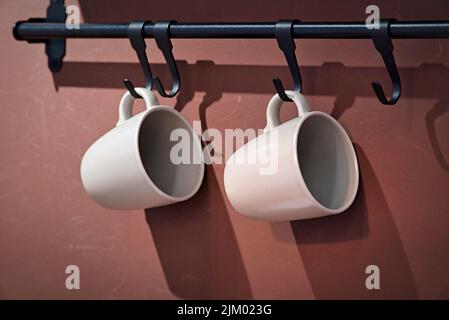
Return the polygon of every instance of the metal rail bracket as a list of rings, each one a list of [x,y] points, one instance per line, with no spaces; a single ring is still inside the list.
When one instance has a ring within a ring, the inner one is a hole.
[[[60,39],[34,40],[27,40],[28,43],[45,43],[45,51],[48,58],[48,66],[51,71],[55,73],[61,70],[63,63],[63,59],[65,55],[66,51],[66,38]],[[66,14],[66,8],[63,0],[50,0],[50,4],[47,8],[47,14],[46,18],[31,18],[25,21],[20,21],[16,23],[16,26],[24,22],[44,22],[61,23],[65,23],[67,15]],[[14,36],[17,40],[21,40],[19,36],[14,32]],[[15,32],[16,28],[13,29]]]

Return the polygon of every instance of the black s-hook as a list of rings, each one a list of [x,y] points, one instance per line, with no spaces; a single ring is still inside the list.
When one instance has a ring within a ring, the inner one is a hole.
[[[379,82],[375,81],[372,85],[377,97],[383,105],[394,105],[399,100],[401,93],[401,85],[400,76],[395,61],[393,53],[394,47],[390,37],[390,24],[392,20],[380,20],[378,29],[371,29],[371,35],[375,48],[381,55],[384,62],[393,85],[392,98],[387,99],[383,89]]]
[[[159,78],[155,76],[153,79],[155,83],[157,89],[160,95],[164,97],[174,97],[178,92],[180,88],[180,78],[178,68],[172,52],[173,47],[170,38],[169,30],[170,24],[175,21],[163,21],[155,24],[153,28],[153,34],[157,44],[158,48],[161,50],[168,65],[173,82],[170,92],[166,93]]]
[[[301,92],[302,88],[302,82],[298,64],[295,53],[296,47],[294,40],[293,31],[293,27],[294,23],[299,22],[298,20],[280,20],[276,25],[275,30],[275,34],[277,41],[279,47],[283,52],[287,61],[290,72],[294,82],[294,90],[297,92]],[[274,86],[280,98],[284,101],[292,101],[285,93],[284,87],[280,79],[274,77],[273,82]]]
[[[136,53],[138,57],[142,70],[143,70],[146,82],[145,87],[151,90],[153,82],[153,78],[150,66],[147,58],[146,51],[146,46],[143,33],[143,29],[146,22],[142,21],[143,22],[131,22],[128,27],[128,36],[132,46]],[[141,98],[139,94],[135,91],[133,83],[128,79],[124,79],[124,84],[128,90],[134,98]]]
[[[163,87],[159,78],[157,77],[153,77],[146,53],[146,46],[143,31],[144,27],[147,22],[131,22],[128,27],[128,34],[131,44],[137,55],[146,80],[145,87],[151,90],[153,89],[153,84],[155,84],[158,92],[164,97],[174,97],[178,92],[180,88],[180,79],[178,69],[172,51],[172,46],[169,35],[169,27],[172,22],[159,22],[154,25],[153,32],[154,37],[159,48],[162,52],[167,63],[173,80],[173,85],[171,90],[167,93]],[[136,91],[134,86],[130,80],[125,79],[124,84],[134,98],[140,98]]]

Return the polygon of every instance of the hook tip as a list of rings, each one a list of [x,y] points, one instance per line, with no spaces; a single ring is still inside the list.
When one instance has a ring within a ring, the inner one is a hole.
[[[286,95],[284,87],[280,79],[279,78],[275,78],[273,79],[272,80],[273,84],[277,92],[277,93],[282,100],[288,102],[292,102],[292,100]]]
[[[398,101],[400,94],[400,92],[398,92],[395,90],[393,91],[393,95],[391,99],[389,100],[387,99],[383,89],[379,82],[377,81],[371,83],[372,87],[377,97],[382,104],[387,105],[394,105]]]
[[[155,83],[157,91],[164,97],[168,97],[170,98],[174,97],[178,93],[180,86],[180,84],[179,79],[175,78],[174,80],[172,89],[167,93],[163,87],[161,80],[157,77],[154,77],[153,80],[154,84]]]
[[[131,95],[135,98],[141,98],[141,97],[135,90],[135,88],[132,82],[128,79],[124,79],[123,82],[125,86],[128,90]]]

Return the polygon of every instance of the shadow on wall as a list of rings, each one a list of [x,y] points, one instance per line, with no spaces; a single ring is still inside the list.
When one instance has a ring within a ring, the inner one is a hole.
[[[417,294],[409,265],[390,210],[373,170],[361,148],[356,145],[362,175],[359,193],[354,204],[347,212],[335,217],[290,223],[296,242],[316,298],[416,298]],[[189,299],[212,298],[218,299],[235,298],[252,298],[251,289],[217,178],[212,168],[208,166],[204,183],[196,196],[184,203],[167,207],[146,210],[146,217],[170,290],[179,297]],[[123,1],[79,0],[85,22],[127,22],[135,20],[160,20],[174,19],[185,22],[228,21],[273,21],[283,18],[298,18],[310,21],[335,20],[362,20],[366,18],[365,9],[369,1],[350,0],[343,7],[340,1],[249,1],[231,0],[226,2],[215,0],[198,0],[193,7],[189,1],[153,2],[146,0]],[[228,92],[239,93],[274,94],[271,80],[275,75],[290,81],[287,66],[216,65],[213,61],[200,61],[194,64],[178,61],[183,84],[174,106],[179,111],[193,99],[196,92],[206,92],[199,109],[203,129],[207,128],[206,109]],[[388,85],[389,81],[384,68],[362,67],[347,67],[339,63],[325,63],[320,66],[301,66],[305,95],[336,96],[332,116],[338,119],[354,102],[357,97],[375,97],[370,84],[374,79]],[[433,83],[449,83],[449,68],[440,64],[428,64],[413,68],[399,68],[403,85],[403,97],[435,99],[436,103],[425,119],[428,133],[437,161],[444,170],[449,171],[449,161],[439,147],[434,124],[448,110],[449,100],[446,93]],[[56,87],[72,87],[123,88],[122,79],[130,77],[138,83],[143,83],[142,71],[137,63],[107,63],[65,62],[62,72],[53,75]],[[407,12],[414,18],[421,1],[412,1],[401,7],[401,16],[396,15],[401,1],[381,1],[382,15],[407,19]],[[363,271],[370,264],[379,265],[381,272],[381,292],[368,291],[364,286],[366,275]],[[427,19],[442,18],[441,4],[434,7],[427,2],[424,9]],[[166,65],[152,64],[152,69],[165,83],[169,79]],[[274,235],[282,241],[282,235]]]
[[[206,116],[206,109],[221,98],[224,93],[239,93],[274,94],[274,89],[271,83],[272,75],[278,75],[282,78],[291,81],[287,67],[273,66],[233,65],[217,65],[212,61],[199,61],[193,65],[183,61],[177,61],[182,79],[182,87],[176,98],[175,108],[179,111],[192,100],[196,92],[206,92],[199,108],[200,118],[204,130],[208,128]],[[301,67],[304,94],[318,96],[335,96],[336,100],[331,115],[338,120],[345,111],[353,106],[356,97],[372,97],[376,99],[371,87],[371,81],[376,80],[388,84],[389,80],[384,68],[370,67],[347,67],[340,63],[325,63],[320,66],[307,66]],[[436,99],[435,105],[427,114],[425,120],[428,136],[436,159],[442,169],[449,172],[449,159],[439,143],[435,127],[437,121],[449,111],[449,97],[446,92],[434,83],[449,83],[449,70],[444,64],[424,64],[416,68],[400,68],[402,83],[402,98],[419,99]],[[53,74],[56,88],[67,87],[124,88],[122,80],[131,74],[137,83],[144,83],[142,72],[138,63],[105,63],[83,62],[65,62],[63,69],[59,73]],[[162,83],[168,83],[169,75],[164,64],[152,64],[152,68],[156,75],[161,75]],[[398,109],[408,107],[404,103],[401,107],[401,99],[397,105]]]
[[[280,19],[306,19],[311,20],[315,18],[329,20],[366,19],[365,9],[373,1],[348,0],[343,7],[340,1],[329,0],[323,1],[306,1],[288,0],[280,1],[264,0],[252,1],[230,0],[224,2],[220,0],[196,0],[194,4],[184,0],[166,2],[142,0],[134,0],[129,2],[123,1],[93,0],[79,0],[85,21],[90,23],[97,22],[107,23],[137,20],[168,20],[172,19],[184,22],[204,22],[217,21],[238,22],[246,20],[257,22],[272,21]],[[381,6],[383,14],[394,16],[395,10],[400,2],[399,0],[383,2]],[[334,14],[338,10],[338,15]]]
[[[207,165],[205,179],[198,193],[191,200],[170,206],[146,210],[146,219],[152,235],[170,290],[180,298],[193,299],[248,299],[252,297],[249,283],[242,259],[218,182],[212,167]]]
[[[372,298],[385,299],[414,299],[418,298],[410,267],[392,215],[375,174],[366,156],[360,146],[355,145],[361,173],[361,182],[358,194],[354,203],[346,212],[336,216],[304,221],[290,222],[303,263],[316,298],[321,299],[368,299]],[[366,267],[373,264],[380,268],[380,285],[382,290],[366,290],[365,281],[368,275],[364,273]]]
[[[287,0],[279,2],[264,0],[257,1],[257,10],[254,9],[256,1],[228,0],[224,6],[222,0],[198,0],[193,7],[188,1],[154,2],[146,0],[133,0],[131,5],[126,1],[90,0],[79,0],[84,22],[89,23],[110,23],[143,20],[155,21],[172,19],[185,22],[203,22],[218,21],[239,22],[247,20],[255,22],[276,21],[281,18],[301,19],[309,21],[362,20],[366,19],[365,9],[371,1],[347,0],[343,7],[339,1],[325,0],[312,2],[306,1]],[[261,93],[272,94],[274,90],[271,84],[271,79],[275,74],[291,81],[287,67],[232,65],[216,65],[211,61],[200,61],[192,65],[178,60],[183,83],[175,107],[179,111],[191,100],[197,91],[205,91],[206,95],[200,106],[200,118],[204,130],[208,128],[204,111],[214,102],[219,100],[224,92]],[[337,120],[346,109],[351,107],[356,97],[374,97],[370,82],[374,80],[390,85],[385,68],[346,67],[339,63],[325,63],[318,67],[300,67],[303,78],[303,92],[307,95],[331,95],[337,97],[332,114]],[[449,83],[449,69],[441,64],[429,64],[414,68],[399,68],[403,84],[402,97],[417,98],[435,98],[439,100],[425,118],[429,138],[436,158],[441,168],[449,172],[449,160],[439,145],[435,127],[436,120],[449,110],[448,95],[433,83]],[[79,86],[123,88],[122,79],[134,75],[140,75],[139,83],[143,83],[142,73],[138,64],[116,63],[68,63],[64,65],[62,72],[54,75],[55,86]],[[428,1],[424,6],[421,0],[409,1],[406,6],[401,6],[401,0],[377,2],[383,17],[410,18],[418,19],[416,13],[425,14],[426,19],[445,18],[442,1]],[[166,83],[169,78],[167,68],[163,65],[152,65],[153,71]],[[413,79],[419,79],[420,85],[416,86]],[[220,79],[220,83],[216,84],[213,79]]]

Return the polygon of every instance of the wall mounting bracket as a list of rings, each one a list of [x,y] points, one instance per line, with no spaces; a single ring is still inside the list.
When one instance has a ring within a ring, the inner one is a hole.
[[[45,51],[48,58],[48,65],[50,70],[54,73],[60,71],[62,67],[63,63],[63,59],[65,55],[66,51],[66,38],[58,38],[56,39],[46,39],[42,40],[38,39],[28,39],[27,42],[30,43],[45,43]],[[65,23],[66,19],[66,8],[63,0],[50,0],[50,4],[47,8],[47,13],[46,18],[31,18],[25,21],[20,21],[16,23],[13,30],[14,37],[18,40],[22,40],[19,36],[15,31],[18,25],[26,22],[33,23]]]

